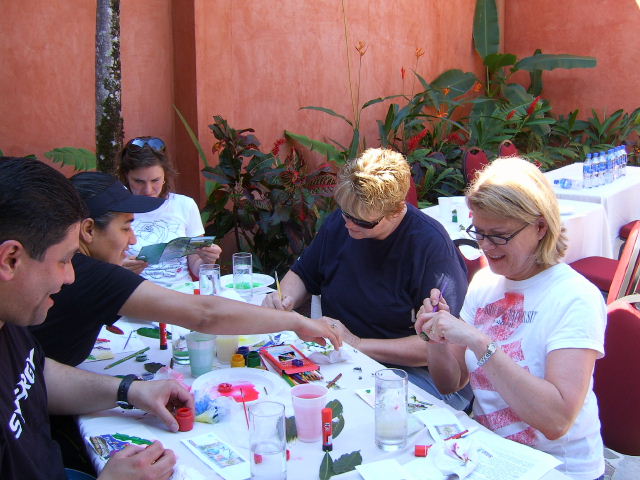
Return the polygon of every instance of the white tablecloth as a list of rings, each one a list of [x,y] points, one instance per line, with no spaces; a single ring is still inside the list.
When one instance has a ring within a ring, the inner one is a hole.
[[[563,199],[559,199],[561,217],[568,239],[568,248],[563,261],[570,263],[576,260],[590,256],[601,256],[611,258],[616,258],[618,252],[613,250],[608,220],[603,204]],[[451,222],[451,215],[437,205],[421,210],[426,214],[438,220],[445,228],[452,239],[459,238],[468,238],[464,230],[471,222],[470,217],[459,218],[457,223]],[[463,249],[471,247],[462,247],[466,257],[468,252]]]
[[[329,365],[321,365],[321,371],[327,383],[339,373],[344,374],[337,383],[340,389],[330,389],[327,400],[338,399],[344,407],[345,429],[333,442],[332,458],[337,459],[340,455],[360,450],[364,463],[389,458],[396,458],[403,464],[413,459],[413,444],[430,444],[432,440],[425,429],[410,439],[406,448],[399,452],[383,452],[376,447],[374,441],[374,410],[353,392],[357,389],[374,388],[373,373],[384,366],[349,346],[345,345],[350,357],[350,361]],[[87,436],[114,433],[137,434],[146,438],[159,440],[176,453],[179,463],[199,471],[207,479],[220,478],[180,441],[213,431],[224,440],[229,442],[243,455],[248,456],[248,435],[245,419],[241,410],[237,410],[229,419],[217,424],[205,424],[196,422],[193,430],[188,432],[170,433],[159,420],[138,410],[113,409],[79,417],[79,424],[82,435]],[[298,440],[288,445],[292,458],[287,462],[288,478],[293,480],[317,478],[320,464],[324,455],[320,443],[303,443]],[[113,375],[144,374],[144,364],[129,360],[105,372]],[[159,351],[158,340],[142,339],[152,348],[147,352],[150,361],[159,361],[166,364],[170,357],[170,350]],[[415,394],[420,399],[448,408],[445,404],[410,384],[410,395]],[[287,416],[294,415],[287,387],[287,393],[276,398],[266,395],[262,399],[276,400],[285,404]],[[79,367],[105,374],[104,366],[114,360],[85,363]],[[465,414],[452,410],[464,426],[484,429]],[[567,479],[565,475],[552,469],[542,478],[547,479]],[[362,478],[355,470],[335,478],[354,479]],[[179,367],[186,375],[186,382],[191,384],[188,367]],[[95,452],[89,452],[97,465]]]
[[[563,189],[558,186],[554,186],[554,190],[558,199],[567,199],[602,204],[605,210],[609,227],[609,235],[614,248],[615,258],[617,258],[618,250],[621,243],[618,239],[619,228],[631,221],[640,219],[640,201],[637,197],[640,193],[640,167],[627,166],[626,171],[626,176],[620,178],[611,183],[594,188],[577,190]],[[565,178],[582,179],[582,163],[575,163],[544,173],[552,183],[554,179]]]

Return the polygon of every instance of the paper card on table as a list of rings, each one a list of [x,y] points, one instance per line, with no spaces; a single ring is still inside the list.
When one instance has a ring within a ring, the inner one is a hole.
[[[174,239],[167,243],[159,243],[142,247],[136,259],[147,261],[150,264],[155,264],[172,260],[195,253],[197,249],[204,247],[211,246],[216,237],[208,236],[206,237],[179,237]]]
[[[249,462],[242,457],[239,453],[213,433],[208,433],[199,436],[184,440],[183,443],[200,459],[217,473],[227,480],[245,480],[251,476]]]
[[[370,407],[375,408],[375,393],[373,389],[356,389],[355,392],[361,399],[367,403]]]
[[[421,475],[417,476],[405,470],[401,464],[400,465],[396,459],[387,459],[362,465],[358,465],[355,467],[359,474],[366,480],[417,480],[423,478],[428,478]]]
[[[115,356],[111,349],[110,344],[108,340],[102,338],[98,338],[94,346],[89,355],[85,360],[87,362],[104,360],[113,359]]]
[[[119,433],[116,432],[86,437],[86,440],[99,457],[106,463],[111,457],[114,454],[131,444],[143,446],[151,445],[153,442],[147,439],[133,434]]]
[[[540,478],[547,472],[561,463],[555,457],[540,451],[503,438],[490,432],[478,431],[471,437],[455,441],[459,443],[473,440],[477,446],[478,466],[465,478],[471,480],[493,480],[498,478],[502,480],[536,480]],[[409,462],[403,465],[406,471],[421,478],[427,478],[442,479],[447,478],[434,462],[430,453],[426,458],[420,458]]]
[[[456,416],[452,412],[445,408],[439,407],[434,407],[426,410],[418,411],[413,414],[421,420],[428,428],[430,434],[435,441],[443,440],[452,436],[465,430],[464,428]]]

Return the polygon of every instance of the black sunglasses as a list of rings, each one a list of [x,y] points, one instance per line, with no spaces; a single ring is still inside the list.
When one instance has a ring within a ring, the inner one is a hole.
[[[162,139],[155,137],[138,137],[133,139],[128,142],[126,148],[136,151],[136,150],[140,150],[146,146],[148,146],[155,151],[164,152],[166,145]],[[138,147],[134,149],[130,147]]]
[[[471,225],[466,229],[466,233],[473,239],[477,241],[480,241],[484,239],[488,239],[492,243],[495,245],[505,245],[528,226],[531,225],[527,223],[520,228],[515,232],[509,235],[489,235],[481,233],[473,229],[473,225]]]
[[[376,227],[380,223],[384,216],[378,220],[374,222],[362,220],[352,216],[345,212],[346,211],[341,210],[342,215],[344,218],[349,220],[356,225],[362,228],[367,229],[372,229]]]

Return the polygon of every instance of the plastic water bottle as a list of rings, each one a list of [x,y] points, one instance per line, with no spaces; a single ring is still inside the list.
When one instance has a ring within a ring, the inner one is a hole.
[[[626,169],[628,160],[628,158],[625,145],[621,145],[620,147],[621,151],[621,158],[622,156],[621,163],[621,170],[620,175],[625,177],[626,173]]]
[[[601,185],[600,161],[598,152],[592,153],[592,182],[591,187],[597,187]]]
[[[605,179],[605,183],[608,184],[612,183],[614,179],[613,177],[614,173],[614,153],[613,149],[609,149],[605,156],[606,162]]]
[[[583,184],[581,180],[577,179],[563,178],[553,180],[555,185],[559,185],[563,189],[583,189]]]
[[[591,188],[592,184],[592,180],[593,174],[592,165],[593,167],[592,154],[587,154],[583,164],[583,184],[584,188]]]
[[[606,162],[606,153],[604,152],[600,152],[598,156],[598,162],[599,182],[599,186],[604,185],[606,182],[605,176],[607,163]]]

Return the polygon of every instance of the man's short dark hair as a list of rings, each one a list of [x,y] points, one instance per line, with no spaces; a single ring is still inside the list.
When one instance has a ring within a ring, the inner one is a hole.
[[[59,172],[42,162],[32,158],[0,157],[0,243],[10,240],[19,241],[31,257],[40,261],[49,247],[62,241],[72,225],[86,218],[86,208],[71,183]]]

